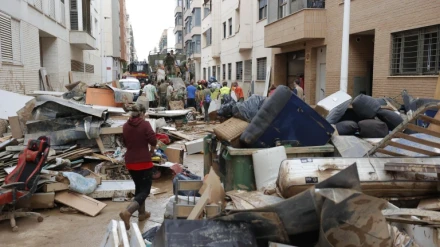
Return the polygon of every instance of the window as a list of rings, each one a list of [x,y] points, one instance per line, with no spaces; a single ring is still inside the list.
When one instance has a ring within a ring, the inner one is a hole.
[[[226,78],[226,66],[224,63],[222,66],[223,71],[222,75],[222,79],[225,80]]]
[[[204,18],[208,16],[211,12],[211,10],[212,4],[210,0],[209,2],[205,3],[204,6]]]
[[[181,26],[183,23],[182,13],[181,12],[177,12],[179,13],[176,13],[175,20],[175,26]]]
[[[440,39],[440,25],[431,27],[416,29],[392,34],[392,46],[391,69],[391,75],[423,75],[438,74],[440,71],[440,65],[439,67],[440,59],[439,51]]]
[[[49,8],[49,17],[52,17],[50,18],[55,19],[55,0],[49,0],[48,6]]]
[[[178,44],[182,43],[183,39],[182,35],[182,31],[177,31],[175,34],[176,43]]]
[[[227,33],[227,29],[226,22],[224,22],[223,25],[223,37],[225,40]]]
[[[192,43],[193,50],[193,53],[200,54],[201,52],[201,36],[199,35],[194,35],[192,38],[193,45]]]
[[[231,80],[232,74],[232,64],[230,63],[228,63],[228,80]]]
[[[60,19],[60,23],[64,26],[66,26],[66,20],[65,5],[65,0],[61,0],[60,5],[60,14],[61,12]]]
[[[0,60],[4,61],[13,62],[13,61],[17,62],[21,62],[21,45],[20,26],[20,22],[0,13],[0,48],[1,52],[0,56]]]
[[[194,8],[193,13],[193,18],[192,16],[193,24],[191,25],[196,26],[201,26],[201,9],[199,8]]]
[[[207,30],[204,34],[206,41],[206,47],[211,45],[212,43],[212,30],[211,28]]]
[[[177,0],[177,5],[178,7],[182,7],[182,0]]]
[[[216,74],[216,66],[212,66],[212,76],[217,79]]]
[[[228,21],[229,27],[229,36],[232,36],[232,19],[231,17]]]
[[[267,0],[259,0],[259,20],[261,20],[267,18]]]
[[[186,18],[185,23],[185,29],[187,34],[191,33],[192,27],[192,17],[190,16]]]
[[[278,16],[279,19],[285,17],[287,14],[287,0],[277,0],[279,1]]]
[[[237,62],[236,65],[236,79],[239,80],[243,80],[243,63],[240,61],[241,62]]]
[[[210,77],[211,79],[211,67],[208,67],[208,76],[207,80],[209,80]]]
[[[258,59],[257,60],[257,80],[266,80],[266,58],[260,58]]]
[[[193,54],[192,45],[192,40],[187,41],[185,42],[186,56],[188,57],[192,55]]]
[[[207,80],[206,79],[206,68],[203,68],[203,79]]]

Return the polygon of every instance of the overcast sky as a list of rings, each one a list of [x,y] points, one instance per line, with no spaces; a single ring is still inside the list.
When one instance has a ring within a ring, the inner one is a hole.
[[[126,0],[126,5],[127,9],[133,29],[135,46],[139,60],[143,61],[144,59],[148,60],[148,55],[150,51],[153,51],[154,47],[158,47],[159,40],[163,30],[174,26],[174,11],[176,4],[176,0]]]

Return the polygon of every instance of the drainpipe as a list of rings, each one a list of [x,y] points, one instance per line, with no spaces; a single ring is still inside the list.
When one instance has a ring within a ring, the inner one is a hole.
[[[349,40],[350,18],[350,8],[351,0],[344,0],[344,6],[343,27],[342,45],[341,60],[341,69],[340,86],[340,90],[344,92],[347,92],[348,79],[348,73],[349,51]]]

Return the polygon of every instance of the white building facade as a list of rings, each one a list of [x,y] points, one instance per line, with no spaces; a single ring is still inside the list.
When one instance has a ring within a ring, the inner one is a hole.
[[[227,81],[229,86],[236,80],[243,89],[246,98],[251,89],[251,82],[254,81],[254,93],[263,94],[268,67],[271,63],[271,49],[264,48],[264,27],[267,23],[266,13],[266,9],[260,9],[260,1],[250,1],[230,0],[226,1],[218,0],[205,1],[202,5],[202,24],[201,75],[201,79],[207,80],[211,77],[215,77],[220,82]]]
[[[65,85],[69,84],[69,71],[72,71],[73,81],[81,81],[91,84],[101,81],[100,24],[100,8],[101,0],[3,0],[0,6],[0,89],[20,93],[31,93],[36,90],[49,89],[47,85],[41,86],[39,72],[41,68],[45,68],[50,85],[54,91],[65,91]]]

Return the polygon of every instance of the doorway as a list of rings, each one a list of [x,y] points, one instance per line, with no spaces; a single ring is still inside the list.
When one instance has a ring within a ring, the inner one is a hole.
[[[300,82],[300,86],[305,90],[304,85],[304,81],[305,59],[305,52],[306,51],[303,50],[299,51],[287,53],[287,86],[293,89],[294,85],[294,81],[298,79]]]
[[[316,52],[317,56],[316,57],[317,61],[316,68],[316,88],[315,97],[316,103],[325,98],[326,96],[326,47],[318,47],[320,48],[316,48]]]

